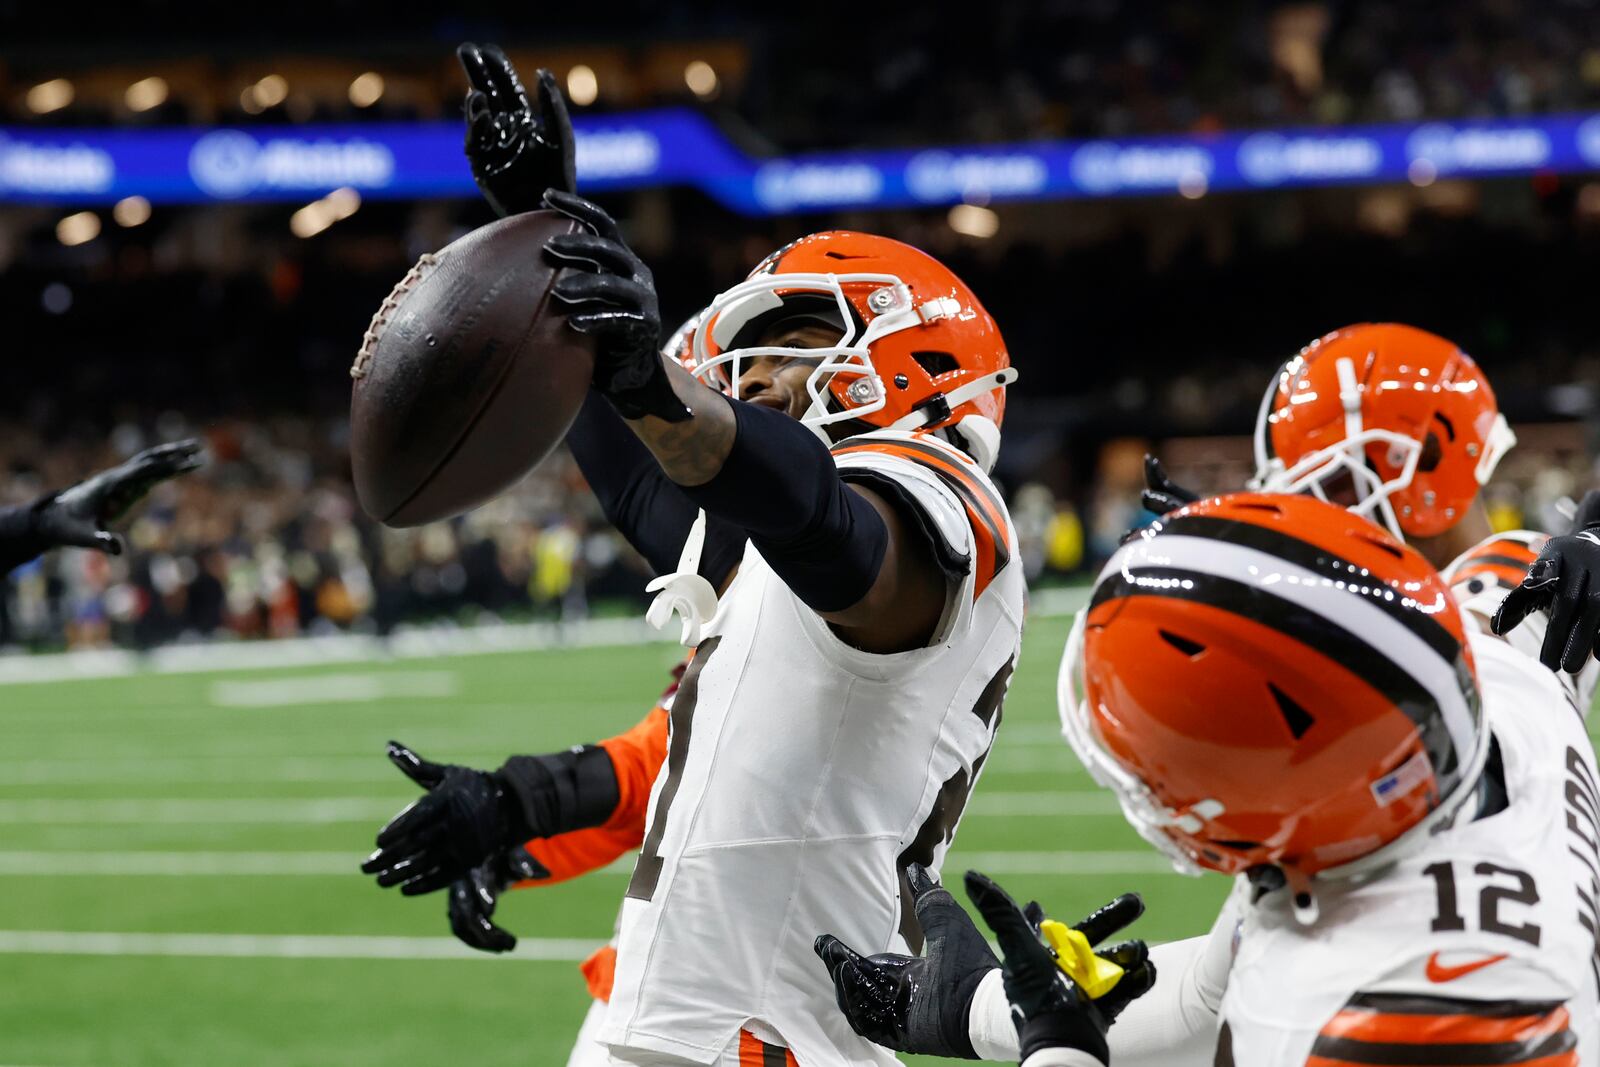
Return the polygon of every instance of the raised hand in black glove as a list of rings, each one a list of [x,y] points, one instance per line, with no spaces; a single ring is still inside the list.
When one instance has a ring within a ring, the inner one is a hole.
[[[919,864],[911,864],[906,871],[915,911],[925,938],[925,955],[918,957],[886,952],[864,958],[830,933],[818,937],[813,946],[834,981],[837,1004],[859,1035],[895,1051],[967,1059],[977,1058],[969,1037],[970,1005],[981,978],[1001,965],[968,915],[947,891]]]
[[[59,546],[74,546],[99,549],[115,555],[123,552],[122,538],[104,528],[121,517],[157,483],[203,466],[202,444],[194,439],[152,447],[69,488],[39,500],[30,507],[29,524],[38,551]]]
[[[510,61],[496,45],[479,46],[469,42],[459,46],[456,53],[471,85],[464,104],[468,126],[465,147],[475,181],[489,204],[502,217],[539,208],[546,188],[575,193],[574,137],[565,101],[550,70],[536,70],[537,100],[536,108]]]
[[[693,416],[674,391],[660,350],[661,320],[652,272],[625,243],[614,220],[600,207],[569,192],[553,189],[544,194],[544,205],[581,223],[590,232],[558,235],[545,243],[546,254],[568,269],[552,288],[553,297],[568,308],[567,321],[575,329],[594,338],[596,347],[593,384],[626,419],[638,419],[650,415],[672,422],[685,421]]]
[[[619,798],[614,766],[604,748],[586,747],[541,756],[514,756],[494,772],[429,762],[405,746],[391,740],[387,749],[389,758],[408,777],[429,791],[390,821],[377,835],[377,849],[360,867],[383,887],[399,885],[404,895],[419,895],[446,887],[507,848],[541,837],[602,824],[615,810]]]
[[[1577,510],[1570,534],[1550,538],[1520,584],[1505,597],[1490,623],[1495,634],[1504,636],[1535,610],[1549,611],[1550,619],[1540,654],[1541,663],[1552,671],[1560,670],[1575,674],[1583,670],[1591,654],[1600,659],[1600,490],[1588,493]]]
[[[1155,456],[1147,453],[1144,457],[1145,488],[1141,494],[1141,503],[1144,508],[1158,515],[1164,515],[1200,499],[1199,495],[1172,482],[1163,465]]]
[[[451,928],[456,937],[470,947],[492,953],[508,952],[516,946],[516,936],[492,922],[499,896],[510,886],[521,881],[549,878],[549,872],[520,845],[514,845],[471,870],[466,877],[451,883],[447,911]]]
[[[1121,966],[1124,972],[1116,985],[1097,999],[1091,999],[1059,968],[1053,951],[1040,940],[1036,924],[1002,888],[981,873],[969,871],[965,878],[967,894],[993,932],[1003,955],[1003,984],[1018,1028],[1023,1064],[1036,1052],[1050,1048],[1070,1048],[1088,1053],[1104,1065],[1110,1062],[1106,1035],[1118,1013],[1154,985],[1156,974],[1143,941],[1130,941],[1096,952]],[[1125,894],[1074,926],[1092,946],[1123,929],[1143,913],[1143,903],[1136,894]]]

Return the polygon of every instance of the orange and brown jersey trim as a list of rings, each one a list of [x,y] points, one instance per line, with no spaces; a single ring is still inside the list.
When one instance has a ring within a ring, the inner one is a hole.
[[[1558,1002],[1480,1001],[1423,995],[1367,993],[1357,995],[1324,1026],[1315,1041],[1305,1067],[1349,1067],[1353,1065],[1383,1065],[1387,1067],[1466,1067],[1470,1065],[1520,1065],[1524,1067],[1577,1067],[1576,1036],[1570,1028],[1568,1010]]]
[[[739,1067],[798,1067],[797,1061],[789,1050],[779,1046],[767,1044],[746,1031],[741,1031],[739,1039]]]
[[[962,503],[973,531],[974,545],[972,564],[975,579],[974,598],[979,597],[1010,560],[1010,525],[1007,511],[997,491],[977,470],[939,446],[919,440],[894,440],[856,437],[846,439],[833,447],[834,456],[868,453],[893,456],[914,463],[936,476]],[[849,480],[868,472],[861,470],[841,470],[841,477]]]
[[[1522,533],[1495,537],[1472,548],[1451,565],[1446,577],[1453,588],[1477,578],[1482,587],[1473,589],[1474,594],[1491,589],[1509,590],[1518,586],[1537,557],[1548,537],[1541,534]]]

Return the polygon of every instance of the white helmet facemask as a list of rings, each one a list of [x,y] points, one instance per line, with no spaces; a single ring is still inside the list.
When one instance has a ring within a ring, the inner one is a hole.
[[[1058,703],[1063,735],[1095,782],[1115,793],[1127,822],[1148,842],[1165,855],[1180,874],[1199,875],[1203,869],[1163,828],[1176,825],[1198,832],[1198,819],[1215,817],[1222,809],[1213,801],[1201,801],[1196,812],[1176,812],[1166,806],[1139,778],[1128,771],[1102,744],[1092,723],[1092,713],[1082,689],[1085,626],[1088,610],[1079,611],[1069,637],[1058,677]]]
[[[1290,467],[1270,451],[1270,426],[1272,410],[1286,366],[1266,392],[1258,411],[1254,435],[1255,474],[1246,486],[1251,490],[1289,494],[1308,493],[1382,525],[1403,543],[1406,539],[1390,497],[1411,485],[1422,457],[1423,445],[1413,437],[1390,430],[1365,427],[1361,409],[1364,390],[1356,378],[1354,361],[1342,356],[1335,363],[1345,424],[1343,440],[1305,455]],[[1475,469],[1478,484],[1486,484],[1503,456],[1517,440],[1503,415],[1497,415]],[[1387,448],[1386,461],[1398,471],[1386,481],[1368,465],[1367,445],[1376,444]],[[1329,489],[1341,485],[1345,478],[1355,495],[1354,501],[1330,498]]]
[[[715,370],[725,379],[729,393],[737,398],[746,362],[769,356],[806,361],[815,364],[805,386],[811,403],[800,421],[828,441],[823,426],[876,413],[886,405],[886,388],[872,361],[871,346],[881,338],[931,320],[930,306],[938,301],[915,305],[909,287],[897,276],[885,274],[848,274],[794,273],[756,276],[720,294],[705,311],[701,321],[712,328],[695,330],[692,374],[705,381]],[[807,294],[831,299],[843,324],[843,333],[835,344],[817,348],[778,346],[751,346],[728,349],[743,328],[759,316],[781,308],[786,298]],[[842,289],[845,285],[875,285],[867,300],[875,315],[864,325]],[[832,411],[828,386],[837,374],[854,379],[846,390],[853,407]],[[720,351],[712,356],[707,333]]]

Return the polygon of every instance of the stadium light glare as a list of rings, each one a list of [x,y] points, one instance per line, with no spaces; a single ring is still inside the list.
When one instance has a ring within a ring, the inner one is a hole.
[[[690,62],[684,69],[684,80],[689,89],[700,99],[710,99],[717,95],[720,88],[719,78],[711,64],[703,60],[697,59]]]
[[[569,70],[566,80],[567,95],[571,102],[579,106],[586,106],[594,103],[598,95],[598,80],[595,70],[584,64],[577,64]]]
[[[135,195],[118,200],[112,210],[112,217],[117,224],[126,228],[136,227],[148,221],[151,215],[151,204],[145,197]]]
[[[169,86],[165,79],[158,76],[150,76],[135,82],[128,86],[124,94],[125,104],[130,111],[143,112],[159,106],[167,100],[169,93]]]
[[[361,206],[361,197],[356,189],[349,187],[341,187],[297,210],[290,218],[290,230],[296,237],[307,238],[317,235],[336,223],[353,215]]]
[[[70,247],[84,244],[95,239],[101,232],[101,221],[95,213],[90,211],[81,211],[64,217],[58,221],[56,228],[57,239],[62,245]]]
[[[254,86],[256,99],[263,108],[270,108],[282,103],[288,95],[288,83],[283,76],[276,74],[269,74],[260,79]]]
[[[980,239],[986,239],[995,236],[999,228],[999,217],[992,209],[974,204],[957,204],[950,209],[947,219],[948,224],[952,230],[960,234]]]
[[[36,114],[46,114],[63,108],[71,104],[75,96],[75,90],[72,82],[63,78],[56,78],[35,85],[28,90],[25,100],[26,105],[30,111]]]
[[[361,207],[361,198],[357,190],[351,187],[342,187],[332,191],[323,198],[332,214],[334,221],[342,220],[351,216]]]
[[[384,78],[377,72],[369,71],[359,75],[349,84],[348,95],[351,104],[360,108],[367,108],[378,102],[386,88]]]
[[[310,203],[299,209],[291,216],[289,228],[296,237],[310,238],[326,230],[335,220],[332,210],[325,198]]]

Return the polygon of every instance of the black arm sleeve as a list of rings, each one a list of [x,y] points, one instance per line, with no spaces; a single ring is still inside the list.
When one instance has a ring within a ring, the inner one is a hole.
[[[591,744],[552,754],[512,756],[493,776],[504,791],[513,839],[517,843],[536,837],[545,837],[601,825],[614,814],[619,802],[619,786],[612,758],[603,747]]]
[[[888,543],[888,528],[872,504],[841,481],[831,452],[808,428],[784,414],[756,405],[729,400],[738,426],[732,448],[717,475],[706,483],[681,490],[708,513],[741,528],[787,586],[816,612],[838,611],[857,603],[870,590],[880,571]]]
[[[651,454],[601,394],[591,389],[567,437],[568,445],[609,521],[660,575],[675,571],[686,539],[700,507],[664,474]],[[719,589],[743,555],[746,537],[738,528],[708,512],[706,536],[698,572]]]
[[[13,569],[33,559],[49,547],[36,531],[32,519],[33,505],[18,505],[0,509],[0,575],[7,574]]]

